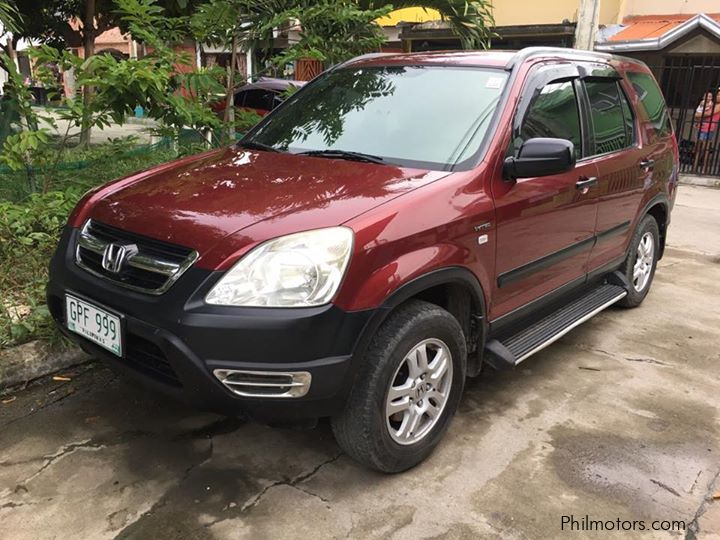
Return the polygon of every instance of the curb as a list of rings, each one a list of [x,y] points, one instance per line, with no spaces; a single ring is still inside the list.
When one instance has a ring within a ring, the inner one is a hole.
[[[37,340],[0,351],[0,390],[35,379],[66,368],[89,361],[92,357],[78,348],[70,347],[56,351],[51,350],[46,343]]]
[[[679,183],[682,185],[688,185],[705,187],[716,188],[720,188],[720,178],[716,177],[699,176],[691,175],[685,175],[681,174],[679,177]]]

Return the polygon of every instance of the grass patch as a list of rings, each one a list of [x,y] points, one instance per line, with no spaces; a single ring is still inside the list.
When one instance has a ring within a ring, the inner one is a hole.
[[[0,170],[0,349],[36,339],[43,339],[55,344],[61,343],[60,335],[54,328],[45,303],[45,288],[47,281],[47,267],[61,231],[71,210],[87,190],[110,181],[173,159],[178,155],[170,148],[139,149],[116,143],[96,147],[86,151],[66,151],[63,156],[65,164],[84,164],[72,167],[58,167],[54,172],[36,171],[37,185],[42,185],[45,174],[52,174],[49,184],[51,190],[43,194],[31,193],[26,172],[14,173]]]

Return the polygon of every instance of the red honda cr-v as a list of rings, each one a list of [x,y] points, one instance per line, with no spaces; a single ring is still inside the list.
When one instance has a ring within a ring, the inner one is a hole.
[[[518,52],[470,52],[363,56],[329,70],[273,111],[236,146],[186,158],[113,182],[88,194],[73,212],[51,264],[48,305],[60,328],[85,349],[157,388],[193,401],[200,408],[272,422],[305,421],[329,416],[338,442],[353,458],[382,471],[402,471],[422,461],[439,442],[461,398],[465,377],[478,375],[483,365],[511,368],[609,305],[638,306],[649,291],[657,260],[662,256],[678,173],[677,145],[661,93],[647,67],[637,60],[569,50],[529,49]]]

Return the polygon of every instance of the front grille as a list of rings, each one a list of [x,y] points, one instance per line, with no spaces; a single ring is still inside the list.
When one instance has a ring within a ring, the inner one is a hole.
[[[126,337],[126,348],[124,361],[131,367],[141,372],[162,382],[178,387],[182,386],[174,370],[168,362],[164,353],[157,345],[150,341],[129,332]]]
[[[191,249],[150,238],[113,227],[88,219],[78,236],[75,255],[78,266],[95,275],[131,289],[152,294],[162,294],[198,259],[198,253]]]

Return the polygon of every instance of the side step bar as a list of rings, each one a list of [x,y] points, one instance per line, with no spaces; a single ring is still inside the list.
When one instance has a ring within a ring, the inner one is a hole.
[[[550,345],[581,324],[627,295],[626,280],[621,280],[617,274],[611,274],[610,281],[591,290],[583,296],[525,328],[516,334],[502,340],[492,339],[487,342],[485,348],[485,360],[496,369],[504,369],[513,368],[530,356]],[[624,281],[623,285],[615,284]]]

